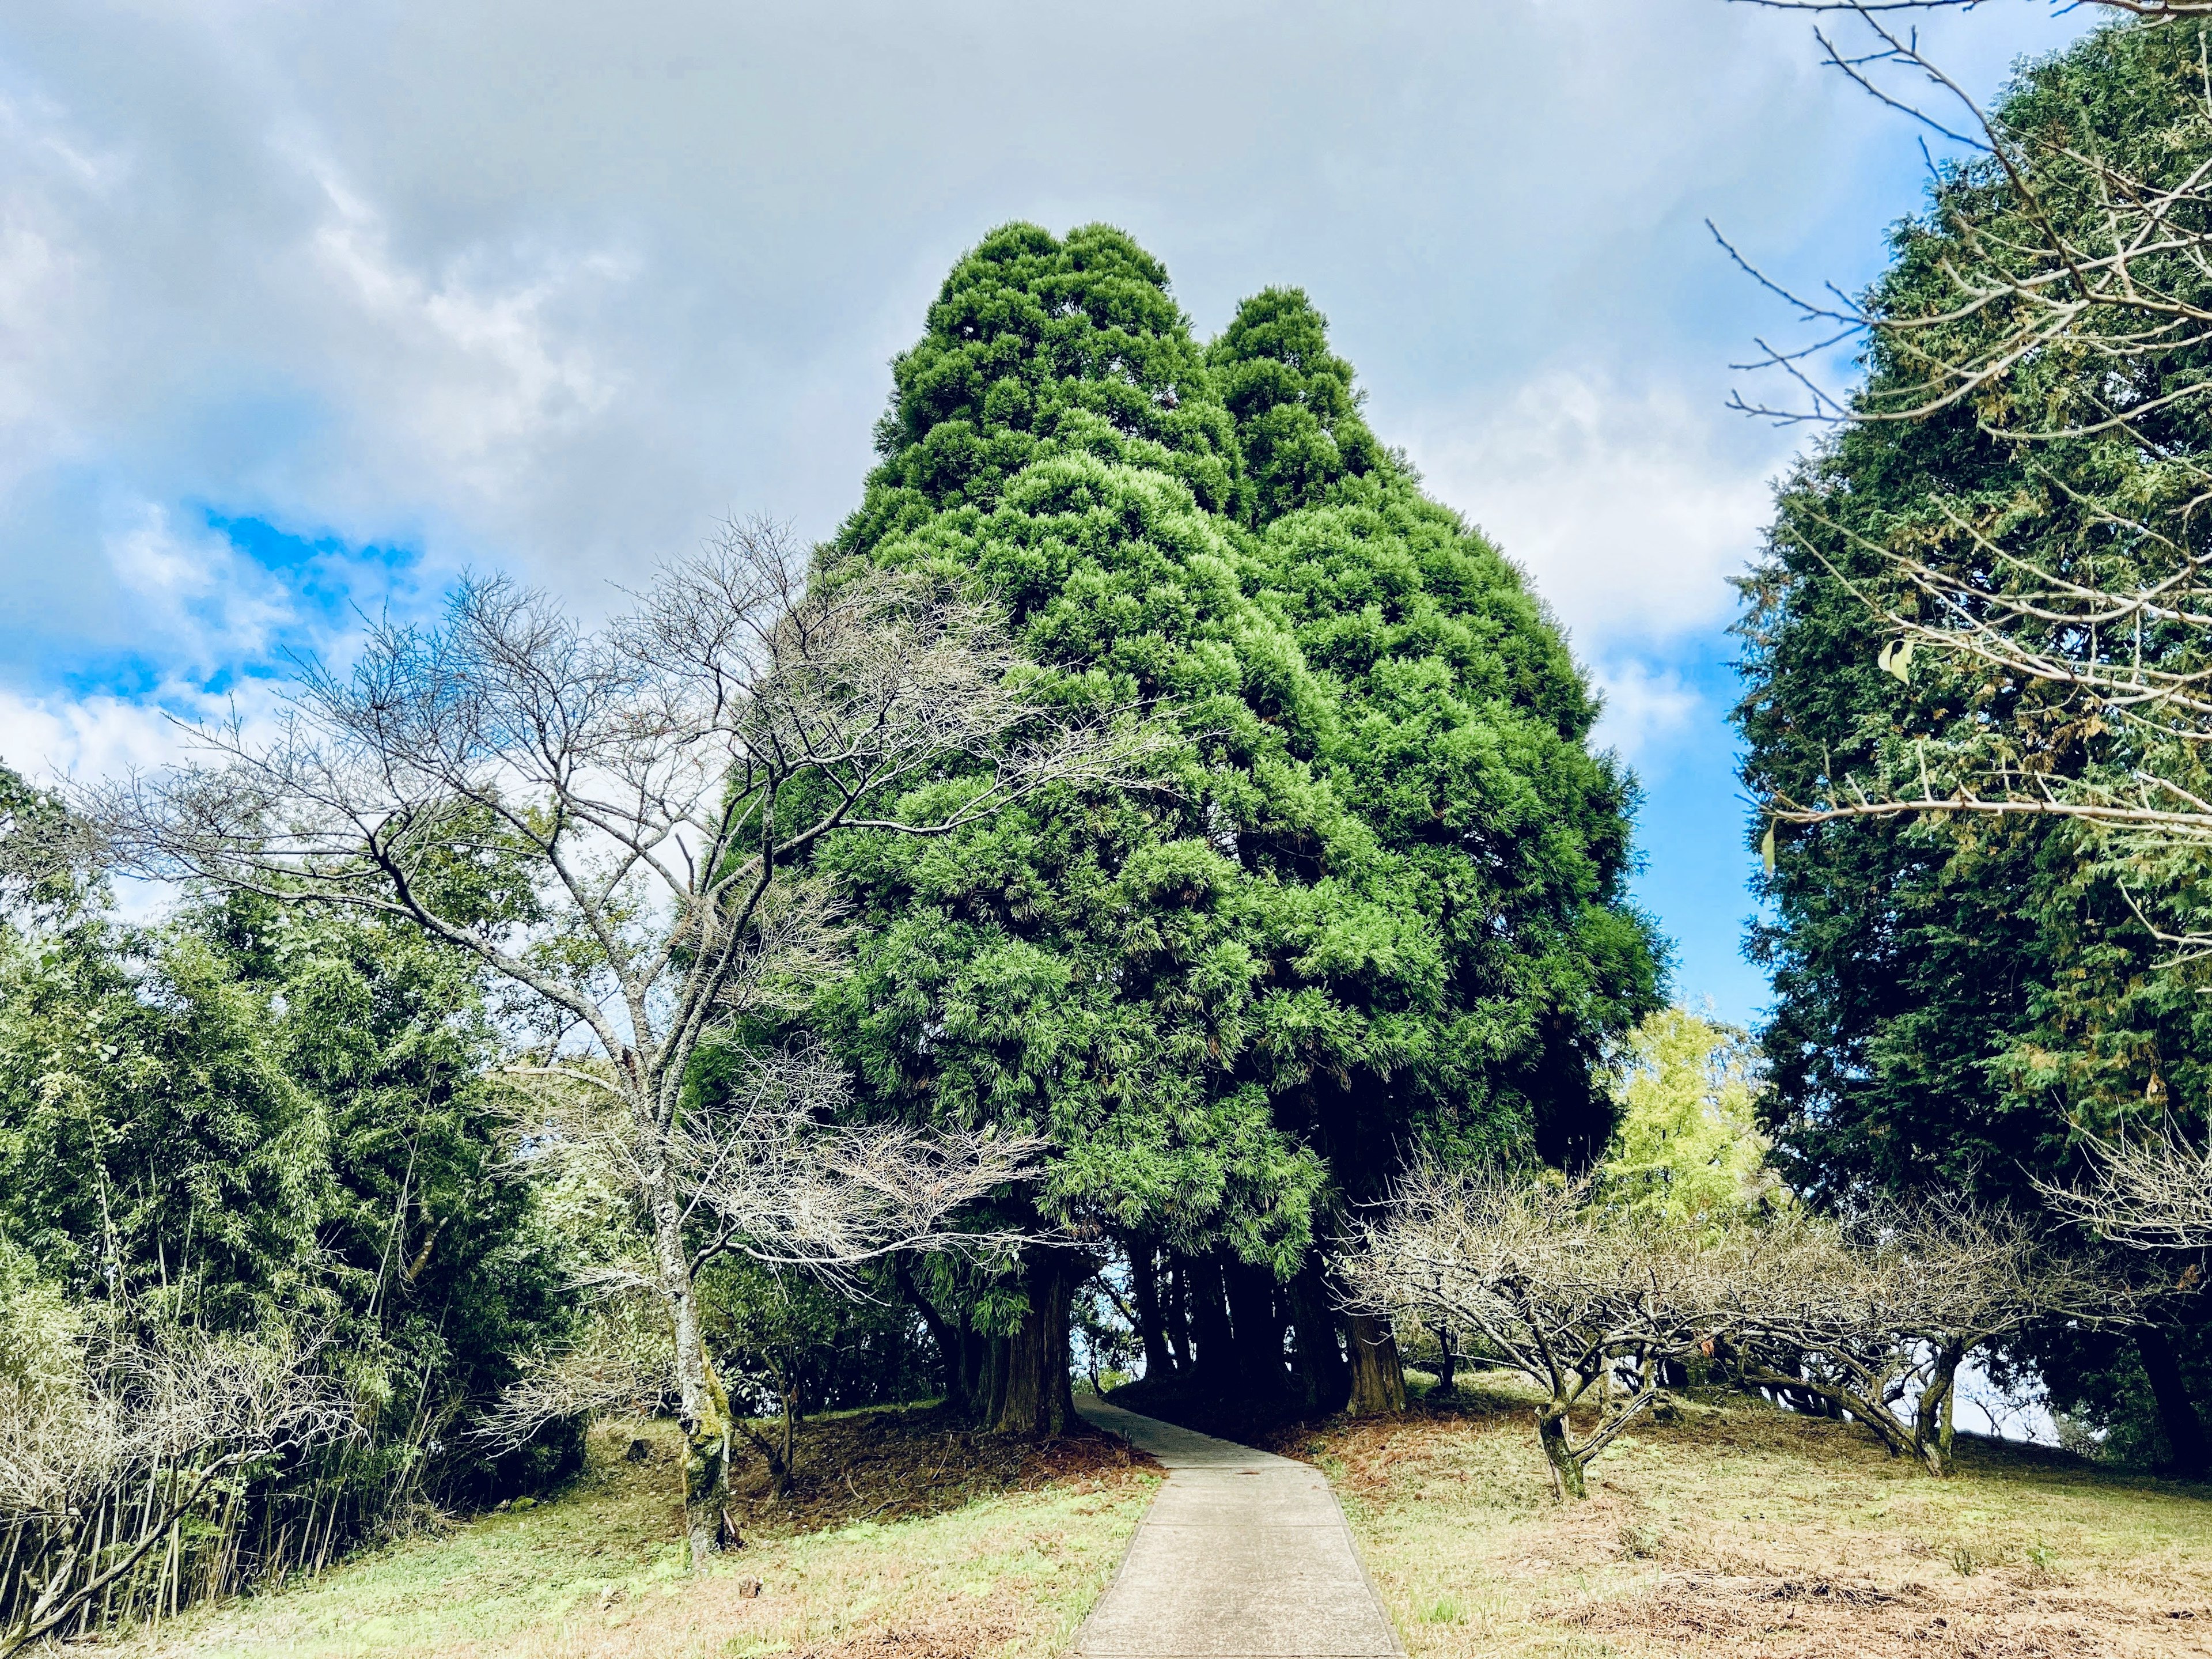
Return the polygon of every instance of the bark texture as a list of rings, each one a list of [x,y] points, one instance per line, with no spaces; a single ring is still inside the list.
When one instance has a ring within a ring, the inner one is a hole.
[[[1066,1431],[1074,1418],[1070,1369],[1069,1311],[1075,1276],[1068,1251],[1054,1246],[1031,1244],[1025,1253],[1025,1285],[1030,1304],[1020,1328],[1007,1343],[1004,1397],[995,1423],[999,1432],[1030,1437],[1055,1436]]]
[[[1353,1416],[1395,1414],[1405,1410],[1407,1398],[1401,1359],[1389,1322],[1367,1316],[1353,1316],[1348,1321],[1351,1340],[1352,1377],[1347,1411]]]
[[[696,1293],[683,1235],[683,1208],[673,1191],[663,1191],[654,1202],[655,1239],[662,1292],[672,1320],[680,1422],[685,1442],[685,1529],[691,1568],[700,1571],[721,1547],[728,1487],[731,1419],[726,1396],[708,1359],[701,1328]]]

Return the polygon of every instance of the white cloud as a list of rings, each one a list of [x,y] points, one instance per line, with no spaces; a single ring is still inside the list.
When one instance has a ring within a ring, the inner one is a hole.
[[[0,759],[37,782],[48,785],[70,779],[86,781],[153,769],[177,759],[183,751],[183,732],[160,708],[140,701],[103,696],[79,698],[30,696],[0,686]]]
[[[312,167],[330,209],[307,237],[311,263],[337,313],[324,319],[354,357],[340,383],[329,387],[334,404],[349,408],[366,443],[397,445],[416,477],[446,475],[465,496],[494,502],[517,487],[537,483],[534,465],[556,440],[582,430],[613,404],[617,378],[548,315],[566,292],[580,284],[618,282],[635,273],[635,261],[611,251],[539,257],[525,276],[503,283],[478,275],[479,252],[464,252],[429,275],[395,256],[383,216],[326,167]]]
[[[1710,629],[1734,609],[1728,578],[1747,562],[1771,507],[1768,477],[1779,460],[1778,445],[1746,445],[1722,423],[1741,422],[1717,408],[1699,409],[1674,386],[1626,387],[1609,377],[1555,368],[1512,391],[1492,411],[1466,420],[1432,415],[1420,422],[1407,448],[1433,490],[1482,526],[1529,575],[1583,650],[1600,661],[1623,647],[1658,647],[1689,631]]]
[[[857,501],[892,351],[914,337],[949,260],[1006,218],[1121,222],[1166,260],[1202,331],[1266,283],[1308,286],[1375,395],[1377,427],[1531,571],[1610,695],[1607,734],[1633,752],[1710,716],[1671,653],[1727,612],[1726,573],[1750,548],[1774,453],[1725,428],[1711,376],[1743,336],[1746,297],[1698,225],[1707,213],[1818,276],[1863,270],[1913,187],[1912,136],[1816,70],[1802,21],[1713,1],[1351,9],[1319,0],[1130,1],[1103,32],[1091,11],[988,0],[735,8],[720,0],[492,0],[305,8],[222,0],[27,0],[0,16],[0,623],[17,657],[1,665],[0,745],[99,770],[147,751],[160,722],[115,698],[62,692],[100,658],[143,658],[163,699],[331,620],[201,524],[207,510],[422,550],[422,589],[464,563],[511,567],[589,603],[732,511],[768,511],[821,534]],[[1979,86],[2006,56],[2081,27],[2022,8],[1955,21]]]
[[[1592,740],[1599,746],[1613,748],[1632,762],[1686,732],[1706,710],[1705,701],[1676,670],[1632,658],[1601,659],[1593,665],[1593,676],[1604,696],[1604,710]]]
[[[144,502],[104,538],[104,550],[119,590],[131,601],[137,628],[136,656],[156,658],[173,672],[209,678],[227,666],[264,661],[279,634],[299,621],[295,599],[279,578],[241,556],[225,537],[203,526],[177,526],[166,507]]]

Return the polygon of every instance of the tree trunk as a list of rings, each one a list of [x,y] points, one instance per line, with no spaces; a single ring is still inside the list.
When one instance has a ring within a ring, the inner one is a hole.
[[[2208,1469],[2208,1447],[2205,1429],[2189,1394],[2169,1334],[2160,1327],[2146,1324],[2136,1332],[2137,1348],[2151,1389],[2175,1474],[2191,1479],[2202,1478]]]
[[[1224,1263],[1224,1275],[1231,1314],[1240,1382],[1244,1389],[1268,1398],[1281,1395],[1288,1380],[1284,1362],[1284,1323],[1278,1309],[1275,1278],[1266,1267],[1232,1260]]]
[[[1439,1324],[1431,1328],[1438,1345],[1437,1383],[1436,1391],[1438,1395],[1449,1397],[1455,1393],[1456,1356],[1454,1334],[1449,1326]]]
[[[1188,1376],[1194,1373],[1194,1363],[1188,1314],[1189,1290],[1188,1261],[1168,1253],[1164,1263],[1163,1313],[1166,1335],[1178,1374]]]
[[[1401,1358],[1389,1321],[1355,1315],[1349,1319],[1353,1373],[1347,1411],[1355,1417],[1402,1413],[1406,1405],[1406,1389]]]
[[[1127,1246],[1134,1304],[1147,1379],[1160,1380],[1173,1376],[1176,1369],[1170,1346],[1161,1304],[1159,1275],[1155,1246],[1149,1240],[1132,1239]]]
[[[655,1239],[661,1292],[672,1321],[681,1425],[685,1442],[685,1525],[692,1570],[699,1571],[720,1549],[724,1512],[728,1498],[731,1419],[727,1400],[708,1358],[701,1329],[696,1294],[683,1237],[683,1208],[673,1192],[664,1187],[654,1200]]]
[[[1964,1356],[1962,1348],[1948,1344],[1936,1353],[1927,1385],[1916,1408],[1914,1431],[1920,1454],[1932,1473],[1941,1475],[1950,1468],[1954,1443],[1956,1375]]]
[[[1198,1380],[1208,1391],[1225,1396],[1234,1392],[1237,1382],[1237,1362],[1231,1322],[1224,1301],[1220,1263],[1214,1258],[1188,1258],[1183,1263],[1183,1274],[1189,1291],[1190,1317],[1195,1345],[1195,1364]]]
[[[1025,1280],[1029,1308],[1009,1346],[1004,1402],[997,1419],[998,1432],[1028,1437],[1055,1436],[1066,1431],[1073,1418],[1068,1314],[1075,1278],[1066,1250],[1052,1245],[1032,1244],[1025,1249]]]
[[[969,1354],[969,1413],[971,1421],[984,1428],[995,1425],[1004,1401],[1008,1364],[1009,1338],[970,1331],[966,1347]]]
[[[1583,1464],[1572,1455],[1568,1441],[1569,1417],[1565,1406],[1554,1403],[1540,1407],[1536,1413],[1539,1440],[1553,1476],[1555,1494],[1562,1499],[1586,1498],[1587,1491]]]
[[[1338,1323],[1317,1255],[1310,1255],[1285,1291],[1295,1335],[1297,1370],[1307,1410],[1319,1413],[1334,1413],[1345,1407],[1350,1380],[1339,1344]]]

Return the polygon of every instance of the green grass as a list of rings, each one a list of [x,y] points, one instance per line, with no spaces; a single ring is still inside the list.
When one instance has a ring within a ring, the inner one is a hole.
[[[524,1510],[501,1512],[360,1556],[309,1583],[201,1611],[122,1644],[134,1651],[256,1659],[444,1655],[692,1656],[880,1651],[887,1641],[914,1659],[935,1654],[1044,1657],[1060,1651],[1107,1582],[1157,1480],[1146,1470],[1097,1467],[910,1519],[767,1537],[748,1526],[749,1544],[696,1577],[685,1571],[673,1483],[673,1433],[656,1425],[654,1459],[640,1465],[621,1456],[633,1433],[627,1425],[594,1433],[586,1471],[567,1493]]]
[[[1871,1654],[2181,1654],[2212,1652],[2212,1490],[2104,1470],[2071,1458],[1966,1440],[1957,1474],[1936,1481],[1886,1455],[1861,1429],[1780,1413],[1737,1395],[1674,1425],[1645,1425],[1593,1467],[1593,1498],[1565,1507],[1553,1498],[1530,1424],[1531,1397],[1495,1374],[1478,1374],[1471,1401],[1421,1407],[1402,1421],[1334,1425],[1285,1449],[1318,1460],[1336,1484],[1363,1553],[1414,1659],[1508,1656],[1740,1654],[1767,1658]]]

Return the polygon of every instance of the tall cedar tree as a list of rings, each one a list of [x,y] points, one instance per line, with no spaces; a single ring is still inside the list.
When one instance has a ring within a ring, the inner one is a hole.
[[[1773,1067],[1773,1127],[1795,1183],[1817,1192],[1958,1187],[2033,1206],[2033,1178],[2079,1174],[2082,1136],[2140,1129],[2177,1110],[2200,1133],[2212,1073],[2212,1006],[2200,993],[2204,969],[2168,970],[2124,892],[2169,890],[2169,871],[2124,856],[2072,824],[1959,820],[1842,823],[1784,834],[1752,950],[1773,973],[1777,1000],[1762,1038]],[[1844,578],[1869,594],[1896,594],[1880,548],[1938,548],[1953,537],[1938,502],[1977,520],[1993,514],[2061,574],[2095,547],[2081,532],[2080,501],[2121,502],[2136,459],[2096,438],[2027,448],[1994,440],[1964,405],[1922,422],[1848,427],[1784,482],[1765,556],[1742,582],[1744,780],[1754,794],[1814,798],[1822,780],[1872,769],[1924,738],[1931,748],[2025,743],[2024,763],[2069,775],[2125,776],[2130,760],[2122,733],[2103,732],[2033,686],[2002,684],[1923,653],[1905,684],[1876,667],[1884,633]],[[2000,127],[2057,134],[2143,172],[2164,172],[2174,155],[2206,153],[2199,21],[2158,29],[2106,28],[2022,74],[1993,112]],[[2054,1331],[2022,1351],[2039,1361],[2056,1401],[2142,1445],[2160,1437],[2177,1461],[2202,1465],[2201,1410],[2212,1404],[2212,1334],[2201,1297],[2172,1329],[2147,1331],[2139,1346]],[[1946,267],[1972,270],[1978,252],[1956,232],[1961,213],[2001,229],[2008,185],[1991,166],[1976,163],[1940,178],[1927,211],[1895,228],[1891,265],[1868,299],[1877,314],[1924,315],[1946,302]],[[2202,375],[2202,346],[2142,356],[2136,404]],[[2024,368],[2052,408],[2110,388],[2068,386],[2082,365],[2057,357]],[[2162,417],[2161,440],[2203,461],[2208,451],[2198,403]],[[2055,178],[2039,180],[2044,211],[2096,213],[2095,192]],[[1917,379],[1877,340],[1869,356],[1867,396]]]
[[[855,905],[858,969],[824,1012],[877,1110],[1046,1134],[1053,1152],[1024,1215],[1221,1255],[1245,1332],[1237,1347],[1248,1382],[1281,1379],[1282,1327],[1271,1285],[1297,1278],[1344,1200],[1370,1196],[1416,1141],[1506,1158],[1594,1152],[1607,1128],[1591,1074],[1598,1047],[1652,1004],[1657,975],[1650,930],[1622,902],[1629,784],[1583,747],[1595,708],[1556,631],[1508,564],[1376,445],[1304,296],[1274,291],[1250,301],[1211,352],[1197,344],[1158,263],[1119,231],[1009,226],[988,236],[946,279],[921,343],[900,359],[864,502],[821,559],[823,580],[851,561],[941,572],[1004,603],[1040,681],[1073,704],[1146,707],[1176,734],[1152,787],[1047,798],[931,842],[848,835],[824,855]],[[1033,1249],[997,1418],[1008,1429],[1051,1427],[1065,1418],[1067,1252]],[[1306,1322],[1301,1357],[1337,1358]]]

